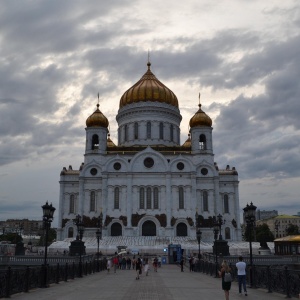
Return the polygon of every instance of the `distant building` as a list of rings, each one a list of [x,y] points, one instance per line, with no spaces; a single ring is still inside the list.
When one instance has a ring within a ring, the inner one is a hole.
[[[41,220],[18,219],[8,219],[5,221],[0,221],[0,229],[2,234],[4,234],[10,232],[15,232],[24,235],[41,235],[43,231],[43,221]]]
[[[256,212],[256,220],[262,220],[267,219],[278,216],[278,211],[276,210],[269,211],[265,210],[259,210],[259,208]]]
[[[300,216],[279,215],[275,217],[267,219],[261,220],[257,220],[255,225],[259,225],[266,224],[268,225],[271,232],[273,233],[275,238],[279,238],[287,236],[286,231],[287,227],[291,224],[296,225],[300,228]]]

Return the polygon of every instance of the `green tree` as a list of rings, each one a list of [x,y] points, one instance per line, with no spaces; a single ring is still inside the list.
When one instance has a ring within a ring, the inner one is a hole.
[[[263,223],[265,224],[259,225],[253,228],[252,231],[248,226],[244,226],[244,233],[243,238],[245,241],[249,241],[250,239],[250,233],[251,235],[251,240],[254,241],[260,242],[261,244],[266,242],[270,242],[274,241],[274,236],[272,232],[270,230],[267,224]]]
[[[299,232],[299,228],[298,226],[293,224],[289,224],[287,228],[286,229],[286,234],[289,235],[296,235],[300,234]]]
[[[273,242],[274,240],[274,236],[272,232],[270,230],[268,225],[264,223],[264,224],[256,226],[256,240],[262,244],[262,243],[269,242]]]
[[[22,239],[21,235],[18,234],[14,232],[9,232],[0,236],[0,241],[8,241],[12,243],[13,244],[15,244],[22,241]]]
[[[54,241],[56,240],[56,230],[52,228],[50,228],[48,232],[48,245],[49,245]],[[45,237],[46,233],[44,230],[44,234],[40,237],[40,239],[38,243],[39,246],[44,246],[45,244]]]

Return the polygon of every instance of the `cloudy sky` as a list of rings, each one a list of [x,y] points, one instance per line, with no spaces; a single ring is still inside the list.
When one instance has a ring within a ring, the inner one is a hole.
[[[189,120],[198,109],[198,93],[201,92],[202,109],[213,119],[213,135],[215,159],[220,168],[235,166],[239,173],[241,210],[250,200],[261,209],[276,209],[280,213],[295,214],[300,211],[299,191],[300,181],[300,101],[300,6],[298,0],[247,1],[243,0],[214,1],[208,0],[189,0],[185,1],[157,0],[63,1],[59,0],[45,1],[0,1],[0,220],[11,218],[21,218],[40,219],[42,214],[41,206],[48,200],[58,209],[59,187],[59,175],[62,168],[71,165],[77,170],[83,160],[85,141],[85,120],[95,109],[98,91],[100,95],[100,110],[109,118],[111,138],[117,143],[115,118],[121,95],[145,73],[149,50],[153,73],[177,95],[183,117],[181,125],[181,139],[183,143],[187,137]]]

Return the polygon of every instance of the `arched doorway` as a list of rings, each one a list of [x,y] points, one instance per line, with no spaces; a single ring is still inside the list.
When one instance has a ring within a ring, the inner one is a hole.
[[[73,227],[70,227],[68,230],[68,238],[73,238],[74,234]]]
[[[152,221],[147,221],[143,223],[142,228],[142,236],[156,236],[156,226],[154,222]]]
[[[176,235],[179,236],[187,236],[187,225],[184,223],[179,223],[176,228]]]
[[[112,224],[111,229],[111,236],[122,236],[122,228],[121,224],[117,223],[113,223],[115,224]]]

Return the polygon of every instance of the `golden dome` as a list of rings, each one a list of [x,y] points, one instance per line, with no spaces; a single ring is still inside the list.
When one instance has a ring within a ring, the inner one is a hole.
[[[190,134],[188,134],[188,138],[182,146],[183,147],[191,147],[191,141]]]
[[[114,143],[110,138],[110,134],[108,134],[107,143],[107,147],[116,147],[116,145]]]
[[[199,104],[199,109],[191,119],[189,124],[191,128],[199,126],[211,127],[212,125],[212,121],[210,117],[204,112],[203,112],[201,108],[201,104]]]
[[[109,124],[108,120],[102,113],[99,109],[99,104],[97,104],[97,108],[95,112],[87,118],[86,122],[86,126],[89,127],[103,127],[107,128]]]
[[[160,102],[169,104],[178,108],[178,101],[176,96],[173,92],[157,79],[155,75],[151,72],[150,68],[151,64],[149,61],[147,64],[148,68],[147,72],[143,75],[141,79],[124,93],[120,100],[119,109],[126,105],[133,103],[150,101],[153,102]]]

